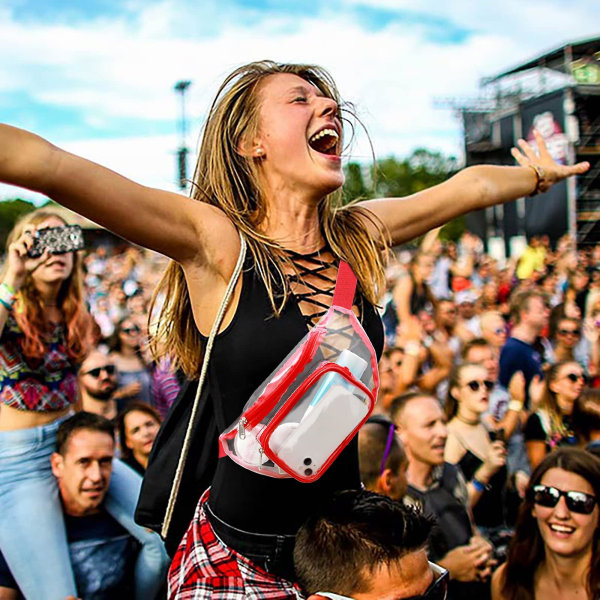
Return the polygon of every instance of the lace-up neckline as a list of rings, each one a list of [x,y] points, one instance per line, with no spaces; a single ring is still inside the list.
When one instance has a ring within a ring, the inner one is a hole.
[[[315,325],[331,306],[335,288],[338,262],[333,255],[328,245],[307,255],[287,249],[283,249],[293,264],[295,271],[285,273],[288,285],[291,292],[294,296],[306,325],[309,329]]]

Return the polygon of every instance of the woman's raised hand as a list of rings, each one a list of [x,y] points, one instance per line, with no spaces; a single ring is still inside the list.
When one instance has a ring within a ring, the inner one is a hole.
[[[537,153],[534,149],[528,142],[523,139],[518,140],[518,148],[512,147],[511,154],[520,165],[535,168],[539,178],[537,186],[534,193],[547,191],[556,183],[570,176],[581,174],[586,172],[591,165],[587,162],[581,162],[574,165],[562,165],[556,162],[549,152],[542,136],[537,130],[534,130],[534,135],[537,148]]]
[[[48,259],[49,255],[46,248],[41,256],[35,258],[31,258],[28,253],[33,244],[34,229],[28,229],[23,232],[21,236],[11,244],[8,249],[7,260],[7,269],[5,282],[17,289],[21,288],[27,275],[31,273]]]

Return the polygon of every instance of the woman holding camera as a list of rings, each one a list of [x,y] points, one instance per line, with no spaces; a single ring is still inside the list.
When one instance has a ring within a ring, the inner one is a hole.
[[[74,251],[53,253],[51,248],[40,248],[42,254],[31,258],[32,249],[41,230],[55,228],[52,233],[64,234],[65,220],[49,209],[39,209],[28,214],[15,225],[7,239],[7,256],[0,285],[0,548],[21,591],[29,599],[64,598],[77,595],[56,481],[51,471],[50,456],[55,449],[56,434],[59,424],[73,412],[77,396],[77,369],[90,347],[93,321],[86,308],[82,293],[81,257]],[[142,559],[136,569],[136,585],[145,593],[152,592],[157,583],[150,580],[149,569],[165,568],[160,540],[151,539],[131,520],[141,481],[124,467],[116,464],[106,505],[112,516],[143,544]]]

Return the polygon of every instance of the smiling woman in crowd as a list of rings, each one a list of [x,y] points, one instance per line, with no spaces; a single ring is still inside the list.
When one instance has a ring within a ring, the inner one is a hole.
[[[514,537],[509,548],[507,561],[495,572],[492,583],[492,600],[557,600],[570,599],[595,600],[600,597],[600,459],[583,450],[563,448],[557,450],[546,457],[532,474],[524,503],[520,509]]]

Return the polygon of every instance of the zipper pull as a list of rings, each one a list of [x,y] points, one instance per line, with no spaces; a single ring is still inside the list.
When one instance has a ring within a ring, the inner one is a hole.
[[[258,468],[260,472],[262,470],[263,460],[263,454],[264,452],[262,446],[259,445],[258,449],[259,455],[259,463]]]
[[[238,435],[241,440],[245,439],[246,435],[245,428],[247,424],[247,419],[244,417],[242,417],[239,422],[238,425]]]

